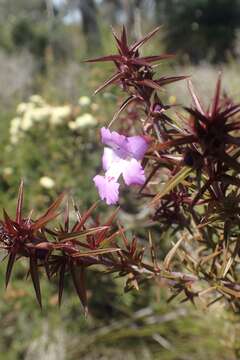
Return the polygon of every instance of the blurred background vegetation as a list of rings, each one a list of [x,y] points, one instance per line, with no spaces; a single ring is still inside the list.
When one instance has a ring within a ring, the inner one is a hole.
[[[119,29],[124,23],[133,40],[161,23],[163,27],[160,33],[144,51],[148,53],[176,52],[176,59],[160,67],[160,72],[192,75],[193,80],[205,99],[209,99],[218,71],[223,69],[225,90],[240,101],[239,83],[240,31],[240,0],[16,0],[0,0],[0,164],[0,186],[1,206],[13,213],[19,180],[24,177],[26,192],[26,210],[33,208],[39,213],[61,191],[67,188],[83,210],[88,207],[98,198],[91,179],[101,166],[100,161],[101,147],[99,143],[98,128],[109,122],[122,95],[114,89],[96,96],[92,95],[94,90],[108,75],[109,65],[89,65],[81,62],[87,58],[115,51],[110,26]],[[167,304],[166,300],[170,294],[165,291],[162,283],[144,284],[140,292],[124,293],[124,280],[91,271],[88,280],[90,313],[87,319],[83,318],[80,303],[68,283],[61,311],[57,307],[57,288],[47,282],[43,282],[44,311],[39,311],[30,282],[25,281],[26,263],[19,264],[12,283],[5,292],[3,278],[5,265],[1,262],[0,293],[0,359],[53,360],[158,359],[167,360],[240,359],[240,329],[239,314],[234,315],[221,305],[217,304],[207,310],[201,303],[196,307],[175,302]],[[135,206],[134,193],[125,193],[119,217],[130,230],[136,232],[144,239],[148,223],[144,216],[144,205]],[[172,103],[189,103],[185,82],[169,87],[164,97]],[[154,237],[159,254],[162,258],[169,247],[169,235],[155,228]],[[103,217],[109,211],[105,206],[99,205]],[[139,233],[139,223],[143,228]]]

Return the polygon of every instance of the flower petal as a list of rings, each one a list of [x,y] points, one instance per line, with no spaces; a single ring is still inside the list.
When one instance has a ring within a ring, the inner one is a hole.
[[[148,144],[144,137],[140,136],[132,136],[127,138],[128,142],[127,148],[130,156],[136,159],[137,160],[142,160],[143,157],[148,148]]]
[[[94,183],[98,190],[100,198],[103,200],[105,199],[107,204],[110,205],[115,204],[118,202],[119,194],[119,188],[120,184],[115,181],[115,179],[111,178],[111,179],[98,175],[96,175],[93,179]]]
[[[104,171],[106,171],[110,168],[112,164],[117,162],[121,160],[121,158],[117,156],[113,149],[104,147],[104,150],[102,158],[102,164]]]
[[[112,132],[104,126],[101,130],[102,143],[108,146],[113,149],[116,154],[123,159],[125,159],[128,157],[132,157],[137,160],[141,160],[148,148],[148,144],[144,137],[140,136],[134,136],[128,137],[121,135],[114,131]]]
[[[127,185],[143,185],[145,181],[145,177],[144,170],[139,162],[135,159],[131,159],[130,161],[125,160],[124,169],[122,173],[123,173],[123,177],[126,184]]]
[[[125,167],[125,160],[120,159],[120,161],[114,162],[111,165],[108,169],[105,174],[106,177],[110,179],[114,179],[116,182],[120,176],[123,172]]]
[[[121,135],[114,131],[112,132],[108,129],[104,127],[102,128],[101,129],[101,133],[102,143],[112,148],[118,156],[124,159],[125,158],[128,156],[128,147],[127,149],[128,144],[127,137]]]

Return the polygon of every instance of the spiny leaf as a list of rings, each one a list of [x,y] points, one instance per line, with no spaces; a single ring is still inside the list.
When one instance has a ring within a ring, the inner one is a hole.
[[[229,295],[234,297],[238,299],[239,297],[240,299],[240,291],[237,291],[226,286],[220,285],[216,287],[218,288],[217,289],[221,292],[226,293]]]
[[[105,247],[109,246],[109,244],[113,244],[114,243],[114,239],[118,236],[121,235],[121,230],[117,230],[119,231],[116,231],[112,234],[104,239],[101,243],[101,248],[107,248]]]
[[[64,215],[64,231],[68,232],[69,228],[69,199],[66,204]]]
[[[84,214],[83,216],[79,216],[79,222],[73,227],[73,231],[79,231],[83,226],[87,220],[91,215],[92,213],[96,208],[99,203],[99,201],[96,201]]]
[[[120,223],[118,224],[119,230],[121,234],[122,239],[127,250],[128,248],[129,250],[129,245],[128,240],[125,234],[125,230],[121,225]]]
[[[103,56],[96,58],[85,60],[84,62],[88,63],[99,62],[118,61],[122,59],[123,58],[119,55],[118,54],[114,55],[111,55]]]
[[[10,253],[7,266],[5,278],[5,284],[6,288],[7,288],[11,275],[14,263],[16,259],[16,253],[14,252],[15,253]]]
[[[227,262],[225,266],[223,267],[222,268],[222,277],[224,278],[227,274],[230,269],[232,264],[234,260],[232,257],[230,257]]]
[[[82,267],[77,266],[72,263],[71,265],[70,263],[70,269],[72,277],[73,283],[79,298],[82,304],[84,311],[85,316],[86,316],[88,312],[87,301],[87,293],[85,283],[85,276],[84,267],[80,266]]]
[[[126,28],[126,27],[123,25],[122,29],[121,40],[122,45],[125,47],[125,51],[129,50],[128,49],[127,33]]]
[[[15,232],[14,225],[13,227],[14,223],[10,218],[5,209],[3,209],[3,213],[5,224],[9,231],[11,231]]]
[[[104,248],[102,249],[90,250],[86,252],[81,252],[74,254],[73,255],[74,258],[79,258],[83,257],[96,256],[102,255],[115,252],[121,251],[121,249],[119,248],[110,248],[104,249]]]
[[[141,39],[136,42],[130,47],[131,51],[135,51],[137,50],[152,37],[160,30],[161,26],[156,27],[153,31],[152,31],[145,36]]]
[[[100,244],[104,239],[106,235],[106,234],[109,229],[106,229],[102,231],[96,236],[96,244]],[[119,207],[118,207],[109,218],[105,224],[105,226],[111,226],[112,222],[113,222],[116,216],[119,211]]]
[[[162,197],[171,191],[178,185],[191,173],[192,169],[188,167],[185,166],[166,183],[165,184],[163,188],[153,199],[150,203],[150,206],[154,206]]]
[[[163,87],[155,81],[150,79],[146,79],[137,81],[135,82],[139,85],[140,85],[149,87],[156,90],[164,91]]]
[[[231,117],[240,111],[240,106],[239,104],[235,104],[237,105],[234,105],[228,108],[222,112],[219,113],[219,117],[223,118],[227,118]],[[237,123],[235,124],[229,124],[226,126],[228,129],[228,125],[230,128],[233,127],[237,129],[239,129],[239,124]]]
[[[102,90],[111,84],[116,82],[116,81],[121,79],[122,75],[122,74],[118,72],[116,73],[112,76],[112,77],[105,81],[102,85],[97,88],[94,92],[95,95]]]
[[[41,308],[42,308],[41,293],[39,277],[37,262],[36,256],[35,254],[31,254],[30,257],[30,272],[32,280],[34,287],[37,300]]]
[[[132,96],[131,96],[127,98],[121,105],[118,111],[116,112],[108,126],[109,129],[115,121],[119,116],[122,111],[131,103],[135,101],[136,101],[136,97]]]
[[[58,197],[42,216],[33,224],[32,229],[35,230],[36,230],[55,218],[60,214],[56,212],[60,205],[63,200],[65,193],[60,194]]]
[[[175,254],[182,242],[184,238],[182,236],[173,247],[168,253],[165,258],[163,264],[163,268],[167,270],[168,270],[172,260],[175,255]]]
[[[162,55],[157,55],[142,57],[140,58],[143,60],[150,63],[152,62],[168,59],[174,58],[176,56],[172,54],[160,54]]]
[[[23,188],[24,184],[22,179],[19,187],[18,199],[17,203],[16,216],[16,222],[19,224],[21,220],[22,216],[23,197]]]
[[[58,213],[52,212],[53,213],[48,213],[47,215],[40,218],[33,224],[31,228],[33,229],[31,230],[37,230],[43,227],[48,223],[57,217],[61,214],[60,210]]]
[[[119,54],[124,55],[124,52],[125,48],[126,47],[122,46],[122,42],[121,41],[118,37],[118,36],[115,31],[113,27],[112,29],[112,33],[117,43],[117,48],[119,52]]]
[[[150,249],[151,257],[152,262],[155,268],[158,268],[157,260],[156,255],[156,251],[155,247],[153,243],[151,231],[148,232],[148,237]]]
[[[59,281],[58,288],[59,286],[58,297],[58,304],[60,308],[61,305],[63,292],[64,286],[64,278],[65,274],[66,264],[64,261],[61,265],[59,272]]]
[[[153,150],[162,151],[167,149],[173,147],[181,145],[189,144],[195,141],[196,140],[195,136],[191,135],[189,135],[177,139],[171,140],[169,140],[163,143],[159,144],[153,145],[152,149],[148,150],[150,151]]]
[[[189,79],[188,84],[188,88],[192,97],[194,104],[199,112],[203,115],[204,115],[204,111],[203,109],[200,101],[194,90],[192,82]]]
[[[175,82],[187,79],[188,78],[190,77],[188,76],[174,76],[170,77],[161,77],[160,79],[156,80],[155,81],[161,86],[162,86]]]
[[[66,194],[65,192],[64,192],[60,194],[57,198],[51,205],[47,210],[43,216],[44,217],[51,213],[57,212],[56,211],[59,207],[63,200]]]
[[[202,257],[199,263],[199,265],[202,265],[210,261],[216,257],[223,252],[221,251],[223,250],[218,250],[213,253],[207,256]]]
[[[65,234],[60,234],[58,237],[59,241],[69,241],[74,239],[78,239],[85,238],[86,236],[95,234],[102,231],[106,229],[107,231],[109,228],[109,226],[101,226],[99,227],[93,228],[86,230],[82,230],[78,232],[72,232]]]
[[[221,73],[219,73],[219,74],[216,86],[214,99],[213,101],[211,115],[214,118],[217,113],[219,104],[221,88]]]
[[[221,295],[215,299],[211,301],[207,304],[207,307],[209,307],[219,301],[223,299],[223,297],[225,296]]]

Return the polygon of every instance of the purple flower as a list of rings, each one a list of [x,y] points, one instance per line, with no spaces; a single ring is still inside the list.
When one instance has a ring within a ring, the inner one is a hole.
[[[98,190],[101,199],[107,201],[105,202],[109,205],[118,203],[119,193],[119,185],[118,178],[122,175],[125,183],[127,186],[134,185],[143,185],[145,181],[144,171],[140,163],[143,158],[146,151],[147,151],[148,145],[147,141],[141,136],[134,136],[128,137],[121,135],[114,131],[112,132],[104,126],[101,130],[102,143],[108,146],[104,148],[104,151],[102,161],[103,168],[106,176],[96,175],[93,180]]]

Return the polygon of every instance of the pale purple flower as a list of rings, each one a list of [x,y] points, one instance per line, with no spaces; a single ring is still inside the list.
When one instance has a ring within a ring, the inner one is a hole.
[[[140,162],[143,158],[146,151],[147,151],[148,145],[147,141],[141,136],[134,136],[128,137],[121,135],[114,131],[112,132],[104,126],[101,130],[102,143],[108,146],[104,148],[104,151],[102,161],[103,168],[106,176],[96,175],[93,180],[98,190],[101,199],[107,201],[105,202],[109,205],[118,203],[119,193],[119,185],[118,178],[122,175],[125,183],[127,186],[134,185],[143,185],[145,181],[144,169],[142,167]]]

